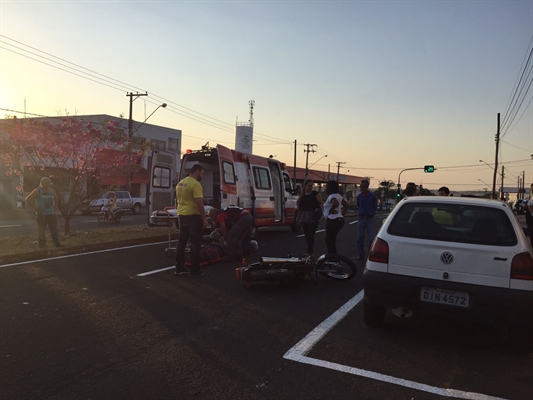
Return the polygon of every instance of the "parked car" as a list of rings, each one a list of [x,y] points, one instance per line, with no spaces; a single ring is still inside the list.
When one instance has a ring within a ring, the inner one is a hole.
[[[533,349],[533,260],[532,249],[511,209],[500,202],[494,200],[457,197],[417,197],[401,200],[383,224],[372,245],[364,272],[364,320],[367,326],[378,328],[385,323],[387,309],[391,309],[394,315],[406,318],[414,313],[435,315],[493,324],[507,328],[508,345],[513,350],[530,353]]]
[[[128,191],[114,191],[117,199],[117,206],[125,210],[130,210],[134,214],[139,214],[142,207],[146,205],[146,201],[145,198],[137,197],[132,197]],[[108,191],[98,198],[81,203],[80,210],[83,215],[89,215],[94,212],[95,213],[99,212],[102,207],[108,203],[110,197],[111,191]]]

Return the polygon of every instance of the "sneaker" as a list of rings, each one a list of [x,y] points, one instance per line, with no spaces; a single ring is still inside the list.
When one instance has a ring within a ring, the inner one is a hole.
[[[205,275],[205,272],[203,271],[199,271],[194,273],[190,271],[189,276],[194,277],[199,277]]]
[[[180,269],[176,269],[174,273],[176,275],[186,275],[190,273],[189,269],[188,269],[184,267]]]

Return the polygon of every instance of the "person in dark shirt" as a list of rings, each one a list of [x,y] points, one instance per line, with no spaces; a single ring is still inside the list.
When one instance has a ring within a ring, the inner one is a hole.
[[[227,255],[227,260],[242,260],[243,256],[243,241],[250,233],[250,229],[253,224],[253,216],[248,211],[238,207],[228,207],[221,210],[215,209],[211,209],[208,214],[217,226],[217,230],[219,231],[226,241]]]
[[[360,183],[361,193],[357,197],[357,204],[359,209],[358,214],[358,237],[357,241],[358,255],[357,260],[361,260],[365,259],[365,252],[364,248],[365,240],[365,231],[368,239],[369,247],[372,243],[376,234],[376,229],[374,219],[375,213],[377,209],[377,199],[375,195],[368,190],[369,186],[369,181],[365,179]]]
[[[525,213],[527,228],[530,241],[532,248],[533,246],[533,216],[530,209],[529,204],[531,201],[530,199],[530,202],[526,202],[522,203],[522,207]]]
[[[307,254],[313,256],[314,254],[314,238],[319,222],[323,215],[323,208],[322,210],[323,200],[319,193],[313,189],[314,181],[307,179],[304,183],[304,187],[303,191],[297,199],[298,219],[303,229],[305,237],[307,249]]]

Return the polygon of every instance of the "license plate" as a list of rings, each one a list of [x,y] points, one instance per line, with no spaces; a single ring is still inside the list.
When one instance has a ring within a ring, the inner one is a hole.
[[[422,301],[434,303],[443,304],[461,307],[469,307],[469,294],[465,292],[454,291],[425,287],[421,287],[420,300]]]

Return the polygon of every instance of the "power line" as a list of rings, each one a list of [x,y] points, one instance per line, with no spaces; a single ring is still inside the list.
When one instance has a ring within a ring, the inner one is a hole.
[[[519,73],[515,82],[515,89],[508,102],[507,108],[502,121],[500,132],[503,132],[501,138],[502,138],[509,132],[513,122],[521,107],[525,99],[533,81],[533,78],[530,79],[533,69],[530,65],[533,55],[533,48],[531,45],[533,42],[533,35],[530,40],[526,54],[522,63],[521,73]],[[530,55],[528,57],[528,50]]]
[[[79,65],[41,50],[0,34],[3,39],[0,43],[10,46],[27,53],[23,54],[19,52],[1,45],[0,48],[60,70],[71,74],[111,88],[117,90],[131,92],[133,88],[142,91],[149,92],[145,90],[118,80],[85,67]],[[151,94],[152,98],[158,101],[165,102],[170,105],[167,109],[176,114],[211,127],[233,133],[235,132],[231,129],[234,125],[209,116],[200,112],[191,109],[166,98],[157,95]],[[294,143],[255,131],[254,134],[258,139],[275,144],[291,145]],[[30,51],[21,47],[5,41],[6,39],[35,51]],[[146,101],[149,103],[158,106],[158,102]],[[36,51],[45,55],[37,54]],[[173,110],[171,106],[175,106]],[[42,59],[34,58],[38,57]],[[61,62],[55,61],[60,60]]]

